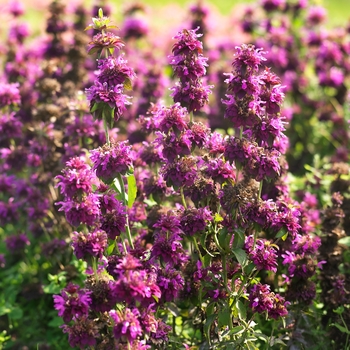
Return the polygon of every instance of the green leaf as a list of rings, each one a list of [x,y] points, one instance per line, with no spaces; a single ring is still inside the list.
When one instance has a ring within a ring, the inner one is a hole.
[[[350,246],[350,236],[348,236],[343,238],[342,238],[338,240],[338,243],[344,245],[348,246],[349,248]]]
[[[123,85],[125,90],[129,91],[132,90],[132,83],[130,79],[128,78],[126,78]]]
[[[237,335],[241,333],[243,333],[243,332],[245,328],[244,326],[240,325],[241,326],[237,326],[233,328],[230,332],[231,335]]]
[[[237,249],[233,249],[232,251],[240,265],[243,267],[246,265],[247,261],[247,256],[246,252],[243,249],[239,248],[235,248]]]
[[[244,230],[242,229],[238,229],[234,231],[234,238],[233,247],[236,248],[242,248],[244,245],[245,241],[245,237]]]
[[[341,307],[340,305],[337,309],[333,309],[333,312],[337,314],[342,314],[344,311],[344,306],[341,305]]]
[[[219,222],[223,221],[223,217],[218,213],[215,213],[214,220],[215,222]]]
[[[211,314],[207,319],[204,325],[203,329],[208,341],[209,341],[210,344],[210,330],[211,326],[215,319],[217,315],[215,314]]]
[[[136,180],[134,175],[130,175],[127,177],[128,187],[128,206],[130,209],[133,205],[133,202],[134,204],[136,198],[137,192]]]
[[[64,323],[62,318],[57,316],[53,318],[48,324],[48,326],[53,328],[57,328],[63,324]]]
[[[119,193],[121,194],[122,192],[121,184],[120,183],[118,179],[119,178],[115,178],[113,181],[113,185],[115,190]]]
[[[23,310],[21,308],[17,307],[16,307],[12,309],[9,314],[9,317],[14,320],[18,320],[22,318],[23,316]]]
[[[337,328],[343,333],[350,335],[350,331],[346,328],[337,323],[333,323],[335,324],[331,324],[331,325],[336,327]]]
[[[110,256],[113,252],[115,247],[116,241],[113,241],[112,244],[109,245],[107,249],[107,255]]]
[[[230,322],[231,314],[232,313],[228,310],[223,311],[219,312],[218,317],[218,325],[219,327],[228,326]]]
[[[283,235],[284,237],[287,233],[288,235],[288,231],[286,227],[282,227],[277,233],[275,236],[275,238],[281,238],[281,236],[283,240]]]
[[[247,316],[247,311],[245,306],[241,300],[238,300],[236,304],[236,307],[238,311],[238,316],[239,314],[240,319],[245,320]]]

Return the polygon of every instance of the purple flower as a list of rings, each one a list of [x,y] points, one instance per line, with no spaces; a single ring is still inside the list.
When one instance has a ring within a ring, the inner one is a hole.
[[[0,83],[0,108],[7,106],[13,105],[17,105],[21,103],[21,98],[19,90],[19,84],[17,83],[8,84],[6,83]]]
[[[98,332],[98,328],[95,320],[90,319],[85,316],[83,316],[74,320],[74,324],[70,326],[64,325],[61,327],[64,333],[68,333],[68,337],[69,343],[72,348],[77,346],[83,349],[87,347],[94,347],[96,344],[96,340],[100,335]]]
[[[257,49],[252,45],[243,44],[240,47],[236,46],[236,53],[232,65],[234,69],[238,74],[243,75],[246,71],[246,74],[250,74],[253,72],[258,72],[259,68],[266,59],[264,56],[266,53],[261,48]]]
[[[187,122],[188,116],[188,112],[186,108],[181,107],[180,103],[176,103],[168,108],[163,107],[158,109],[154,116],[156,124],[161,132],[168,133],[172,128],[175,133],[188,129]]]
[[[135,16],[132,16],[125,18],[122,29],[121,29],[124,38],[139,38],[143,37],[147,35],[149,31],[149,24],[144,20],[146,19]]]
[[[151,254],[151,258],[160,258],[166,263],[170,263],[172,266],[181,265],[188,260],[187,256],[181,243],[181,238],[178,234],[166,233],[161,231],[154,234],[154,243],[152,247]]]
[[[91,159],[93,163],[93,170],[95,170],[98,177],[103,179],[104,182],[109,183],[119,174],[124,175],[132,165],[132,161],[130,153],[132,147],[127,145],[127,140],[122,142],[112,142],[110,145],[106,144],[102,147],[91,151]]]
[[[179,32],[172,38],[177,40],[177,41],[173,46],[172,53],[173,51],[174,56],[180,55],[181,54],[185,54],[185,55],[192,52],[201,53],[203,49],[203,45],[202,44],[197,38],[201,37],[203,35],[201,34],[197,34],[196,32],[199,28],[195,29],[197,30],[189,30],[185,29]]]
[[[249,295],[250,306],[253,310],[254,311],[261,313],[270,311],[273,307],[273,300],[271,299],[271,295],[270,286],[266,284],[262,285],[261,283],[256,283],[251,289]]]
[[[177,135],[173,132],[168,133],[168,136],[158,131],[156,133],[157,137],[155,141],[156,144],[162,147],[162,157],[166,159],[170,162],[173,162],[179,156],[190,155],[191,151],[192,144],[188,134],[185,132],[183,132],[179,135]]]
[[[27,245],[31,245],[29,240],[25,234],[19,234],[17,235],[12,235],[6,238],[5,239],[6,246],[9,252],[13,254],[17,254],[23,251]]]
[[[199,208],[200,209],[193,208],[185,209],[181,216],[181,222],[180,220],[181,227],[183,231],[186,235],[192,236],[199,232],[204,231],[207,225],[207,221],[212,221],[213,217],[209,207]]]
[[[187,108],[188,112],[198,111],[209,102],[209,94],[211,94],[211,90],[213,86],[203,85],[201,81],[192,82],[178,83],[170,90],[172,90],[171,97],[173,97],[174,102],[179,103]]]
[[[71,199],[78,195],[78,194],[82,195],[83,193],[88,194],[92,193],[92,186],[98,184],[98,180],[95,175],[90,166],[81,158],[77,157],[70,159],[66,164],[66,168],[62,169],[62,174],[55,177],[59,181],[56,187],[60,187],[61,193],[62,194]]]
[[[167,214],[163,214],[153,226],[153,227],[157,229],[157,231],[165,233],[180,234],[182,233],[180,221],[180,218],[173,211],[169,210]]]
[[[123,275],[119,275],[117,282],[116,281],[114,292],[116,296],[118,302],[123,302],[128,304],[132,304],[136,301],[140,302],[141,306],[147,307],[154,302],[154,298],[160,299],[161,295],[161,292],[159,287],[156,282],[157,282],[157,277],[155,273],[149,271],[143,270],[129,270],[124,271]],[[116,272],[114,269],[114,273]]]
[[[291,302],[286,302],[284,298],[278,294],[274,294],[273,297],[273,307],[269,310],[268,314],[270,318],[277,319],[280,317],[283,317],[288,315],[288,312],[287,307],[290,303]]]
[[[110,310],[109,314],[113,322],[113,333],[116,339],[125,339],[132,345],[137,338],[142,336],[142,329],[139,321],[140,313],[138,309],[134,308],[132,309],[126,308],[122,311]]]
[[[118,205],[114,206],[113,210],[109,211],[101,216],[101,224],[100,228],[104,230],[107,234],[109,239],[114,240],[118,236],[125,230],[126,220],[126,210],[124,205],[118,200]]]
[[[98,229],[94,231],[86,233],[74,231],[72,239],[72,245],[75,254],[78,259],[82,259],[88,261],[89,261],[91,257],[95,257],[101,259],[104,251],[108,245],[107,236],[106,232]]]
[[[84,223],[88,225],[93,225],[98,219],[100,215],[100,203],[98,195],[94,194],[90,194],[83,197],[81,201],[76,201],[68,199],[66,201],[56,202],[55,205],[61,205],[58,211],[64,211],[66,216],[67,221],[73,226],[77,226],[81,223]]]
[[[309,11],[307,17],[308,24],[312,26],[315,25],[317,25],[325,21],[327,16],[327,12],[326,9],[320,6],[311,6],[309,9]]]
[[[55,309],[58,310],[58,315],[63,318],[64,322],[69,323],[74,317],[86,316],[88,315],[91,302],[91,291],[79,288],[81,287],[72,283],[70,283],[61,291],[61,295],[53,295]]]
[[[4,140],[8,140],[12,138],[17,138],[21,137],[22,133],[22,127],[23,125],[20,120],[19,121],[16,117],[14,113],[6,114],[2,113],[0,117],[0,142]]]
[[[98,80],[95,80],[94,85],[86,89],[87,98],[90,103],[90,109],[92,113],[94,113],[95,119],[102,120],[104,115],[103,111],[105,111],[107,106],[109,107],[109,112],[113,112],[114,118],[117,121],[126,110],[126,106],[132,103],[128,100],[131,98],[123,93],[124,89],[123,84],[113,86],[109,86],[106,82],[101,84]]]
[[[230,165],[229,162],[225,162],[221,159],[215,159],[209,159],[206,163],[206,167],[204,171],[208,176],[209,176],[215,181],[221,184],[228,181],[233,180],[234,182],[235,178],[235,169],[234,165]]]
[[[254,247],[254,238],[252,235],[246,238],[245,249],[250,258],[256,266],[257,270],[268,270],[272,271],[276,273],[278,264],[277,261],[277,246],[273,245],[270,241],[261,239],[257,239]]]
[[[161,174],[163,175],[164,179],[169,186],[171,185],[175,187],[188,186],[193,185],[195,181],[198,177],[198,172],[197,165],[198,159],[194,157],[190,156],[179,159],[177,162],[170,163],[161,169]]]
[[[165,302],[174,301],[177,297],[179,293],[184,287],[184,280],[179,271],[167,265],[166,268],[158,269],[157,274],[157,283],[160,288],[161,293],[162,297],[162,301]]]
[[[98,64],[99,72],[97,76],[97,80],[102,84],[108,83],[107,84],[110,88],[120,84],[129,87],[134,79],[136,75],[132,68],[127,65],[127,61],[121,56],[116,57],[112,56],[106,57],[108,58],[98,60]]]

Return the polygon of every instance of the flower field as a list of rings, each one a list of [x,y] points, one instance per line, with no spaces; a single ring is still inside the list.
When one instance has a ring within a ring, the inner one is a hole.
[[[269,349],[350,350],[350,23],[335,27],[328,23],[326,9],[308,0],[261,0],[240,6],[233,18],[224,15],[202,1],[186,6],[168,22],[151,18],[148,6],[133,2],[116,13],[106,0],[90,7],[83,3],[52,0],[38,23],[28,23],[23,3],[12,0],[2,9],[7,25],[2,27],[0,95],[0,349],[37,350],[75,349],[124,350],[168,349],[201,350]]]

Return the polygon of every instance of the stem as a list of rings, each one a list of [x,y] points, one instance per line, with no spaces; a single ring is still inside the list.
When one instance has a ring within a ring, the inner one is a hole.
[[[259,185],[258,199],[262,198],[261,197],[262,190],[263,184],[263,180],[262,180]]]
[[[204,260],[199,248],[197,241],[195,237],[193,237],[193,240],[195,248],[197,251],[201,262],[203,267],[204,267]]]
[[[190,112],[190,123],[194,122],[193,121],[193,112],[194,111]]]
[[[118,172],[117,176],[121,189],[121,193],[123,202],[126,207],[127,205],[126,196],[124,182],[121,174],[119,173]],[[128,213],[126,211],[126,223],[125,227],[126,231],[126,235],[128,240],[128,242],[131,248],[134,249],[134,246],[132,240],[131,234],[128,217]]]
[[[182,203],[185,209],[187,209],[187,205],[185,199],[183,190],[183,186],[182,188],[181,186],[180,191]]]
[[[103,118],[104,131],[105,131],[106,142],[108,146],[110,145],[110,141],[108,129],[108,126],[105,118]]]

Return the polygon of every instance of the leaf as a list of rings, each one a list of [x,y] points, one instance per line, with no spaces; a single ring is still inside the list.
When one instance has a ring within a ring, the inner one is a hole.
[[[118,179],[119,178],[115,178],[113,181],[113,186],[116,188],[114,188],[117,192],[121,194],[122,192],[121,184],[120,183]]]
[[[107,255],[109,256],[113,253],[115,246],[116,242],[114,240],[111,245],[108,246],[107,251]]]
[[[215,314],[211,314],[207,319],[204,325],[203,329],[210,344],[210,330],[211,326],[215,319],[217,315]]]
[[[133,174],[127,177],[128,187],[128,206],[130,209],[133,205],[133,204],[135,201],[137,193],[137,189],[135,176]]]
[[[48,326],[53,328],[57,328],[63,324],[64,323],[62,318],[57,316],[55,316],[48,324]]]
[[[23,316],[23,310],[21,308],[17,307],[16,307],[12,309],[9,314],[9,317],[14,320],[18,320],[22,318]]]
[[[348,246],[349,248],[350,246],[350,236],[348,236],[343,238],[342,238],[338,240],[338,243],[344,245]]]
[[[228,310],[224,310],[226,311],[221,311],[218,315],[218,326],[221,327],[229,325],[231,316],[231,312]]]
[[[128,78],[126,78],[123,85],[125,90],[129,91],[132,90],[132,83],[130,79]]]
[[[242,248],[244,246],[245,240],[244,230],[240,229],[238,229],[234,231],[234,238],[233,247],[236,248]]]
[[[331,324],[331,325],[336,327],[337,328],[343,333],[350,335],[350,331],[346,328],[337,323],[333,323],[335,324]]]
[[[223,217],[218,213],[215,213],[214,220],[215,222],[219,222],[223,221]]]
[[[240,325],[241,326],[237,326],[233,328],[230,332],[231,335],[237,335],[243,332],[245,328],[244,326]]]
[[[247,261],[247,256],[246,252],[243,249],[239,248],[235,248],[237,249],[233,249],[232,251],[240,265],[243,267],[246,265]]]
[[[247,311],[245,306],[241,300],[238,300],[236,304],[236,307],[238,311],[238,314],[240,318],[241,319],[245,320],[247,315]]]
[[[277,233],[275,236],[275,238],[280,238],[286,235],[287,233],[288,235],[288,231],[286,227],[282,227]]]

